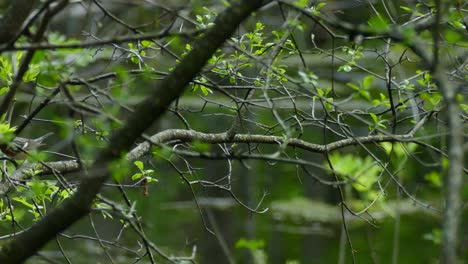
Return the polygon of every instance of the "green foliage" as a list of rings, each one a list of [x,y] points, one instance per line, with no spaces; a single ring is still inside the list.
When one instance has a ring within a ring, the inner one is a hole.
[[[46,199],[50,201],[51,199],[51,195],[56,193],[59,190],[54,181],[43,181],[36,179],[29,182],[28,181],[28,185],[30,188],[30,195],[29,196],[40,201],[46,200]]]
[[[330,88],[332,87],[328,87],[324,90],[318,87],[316,90],[318,94],[320,97],[325,99],[324,102],[325,107],[329,110],[333,109],[333,105],[332,104],[334,99],[332,95],[330,93],[332,89]],[[315,96],[312,98],[316,99],[319,97]]]
[[[158,146],[153,148],[153,154],[154,158],[161,159],[169,161],[173,160],[174,158],[173,152],[169,148],[165,147],[158,147]]]
[[[151,41],[145,40],[143,40],[136,43],[137,44],[132,43],[128,43],[128,48],[129,46],[127,58],[130,58],[131,63],[138,65],[140,69],[141,68],[149,68],[146,66],[148,66],[145,62],[144,58],[148,57],[147,51],[151,51],[151,49],[154,49],[155,43]]]
[[[137,160],[137,161],[134,162],[134,165],[138,168],[139,172],[132,175],[131,179],[135,181],[139,180],[142,178],[144,178],[145,179],[147,183],[155,182],[159,181],[151,176],[154,175],[154,170],[149,169],[145,170],[144,167],[144,165],[142,161]]]
[[[143,62],[143,58],[142,57],[146,56],[146,51],[137,47],[135,47],[133,43],[128,43],[130,54],[129,52],[128,58],[130,58],[130,61],[133,63],[138,65]]]
[[[57,86],[59,82],[65,78],[69,78],[78,68],[82,68],[87,66],[91,63],[95,61],[98,56],[93,50],[81,49],[62,49],[54,51],[50,50],[36,51],[29,67],[28,72],[23,79],[30,81],[37,81],[39,84],[50,87]],[[59,45],[74,44],[78,43],[78,40],[71,38],[67,38],[59,33],[51,32],[48,36],[49,43]],[[99,56],[105,56],[105,53],[100,53]]]
[[[236,248],[240,249],[244,248],[249,250],[251,253],[253,257],[253,263],[256,264],[264,264],[268,263],[268,259],[266,254],[264,250],[263,249],[265,244],[263,240],[249,240],[242,238],[236,242]]]
[[[125,154],[122,154],[120,159],[117,159],[109,163],[108,168],[111,174],[113,180],[118,183],[122,182],[125,178],[126,177],[130,175],[131,169],[130,164],[129,166],[128,161],[126,158]]]
[[[357,61],[363,56],[362,49],[363,51],[363,46],[358,46],[354,48],[346,47],[346,46],[342,48],[342,51],[349,57],[350,57],[349,61],[345,64],[338,67],[337,71],[340,72],[342,71],[347,72],[351,72],[353,68],[357,63]]]
[[[262,240],[250,240],[243,238],[241,238],[236,242],[235,247],[238,248],[244,248],[252,250],[256,249],[260,249],[264,247],[265,246],[265,242]]]
[[[109,212],[111,212],[113,208],[108,204],[104,203],[95,202],[92,207],[100,211],[103,218],[106,219],[108,218],[113,219],[113,217],[111,213]]]
[[[346,83],[347,86],[356,91],[357,91],[360,96],[364,99],[368,101],[372,101],[372,97],[370,91],[370,90],[375,79],[375,77],[371,75],[369,75],[365,77],[362,82],[359,82],[357,86],[356,84],[350,82]]]
[[[377,128],[382,128],[384,129],[388,127],[384,124],[387,124],[388,122],[388,120],[384,119],[381,115],[377,116],[377,115],[371,112],[370,114],[369,112],[370,117],[371,117],[374,124],[373,126],[369,126],[369,130],[372,131]]]
[[[409,156],[407,155],[415,151],[418,145],[414,143],[397,143],[385,142],[380,143],[380,144],[383,148],[388,156],[391,153],[397,157],[402,158]],[[402,161],[398,160],[397,163]]]
[[[306,7],[309,1],[307,0],[296,0],[292,3],[295,5],[301,8],[302,8]]]
[[[27,160],[29,162],[39,162],[44,160],[48,160],[49,154],[39,150],[40,149],[34,149],[36,150],[32,150],[28,151]]]
[[[408,161],[411,160],[407,158],[417,151],[418,145],[414,143],[390,142],[381,142],[380,145],[385,152],[385,153],[389,158],[391,162],[388,167],[396,170],[403,167],[407,166],[408,167],[412,167]],[[398,177],[400,181],[414,179],[416,175],[411,175],[407,174],[408,170],[403,170],[398,172]]]
[[[382,93],[379,93],[379,98],[374,97],[372,100],[372,104],[375,106],[384,105],[385,107],[389,107],[390,105],[390,103],[386,95]]]
[[[389,26],[389,23],[387,19],[386,18],[379,15],[378,15],[370,18],[368,22],[369,26],[377,32],[380,32],[388,30]]]
[[[352,184],[353,188],[360,192],[366,192],[371,190],[376,182],[382,169],[379,165],[375,163],[372,158],[368,156],[363,158],[350,154],[343,155],[338,153],[334,153],[330,155],[330,161],[332,162],[334,170],[340,174],[338,175],[350,175],[352,180]]]
[[[96,150],[104,147],[106,143],[103,139],[108,132],[109,128],[105,130],[96,129],[85,123],[83,123],[81,119],[79,120],[67,120],[62,124],[60,132],[62,134],[66,137],[71,130],[70,124],[74,124],[74,129],[73,133],[76,133],[77,135],[75,139],[77,144],[79,144],[83,159],[86,160],[93,159],[96,154]],[[103,122],[96,122],[95,124],[98,126],[108,126]]]
[[[192,86],[192,91],[194,92],[199,91],[204,95],[202,96],[207,96],[208,94],[212,94],[213,92],[211,89],[204,85],[203,84],[203,83],[207,83],[207,81],[204,77],[200,77],[197,81],[200,83],[194,83]]]
[[[442,186],[442,181],[441,177],[440,172],[436,171],[431,171],[431,172],[425,175],[424,178],[426,180],[433,186],[439,188],[443,187]]]
[[[468,104],[460,104],[461,109],[465,112],[468,113]]]
[[[414,90],[414,84],[410,83],[407,79],[403,80],[400,84],[399,89],[403,91],[406,90]]]
[[[429,111],[436,110],[440,107],[442,100],[442,96],[437,92],[431,93],[431,94],[424,92],[422,94],[421,92],[420,98],[425,102],[424,107],[425,109]]]
[[[2,56],[0,56],[0,78],[5,84],[3,85],[9,85],[12,83],[13,71],[13,67],[11,63],[11,60],[6,57]],[[2,90],[2,94],[5,93],[4,90],[5,88],[8,89],[8,87],[2,87],[1,90]]]
[[[442,234],[440,229],[433,229],[431,233],[428,233],[424,234],[423,238],[426,240],[432,241],[435,245],[439,245],[441,244]]]
[[[400,10],[401,9],[406,12],[419,17],[424,15],[425,14],[419,11],[421,5],[422,4],[418,3],[413,7],[407,6],[400,6]]]
[[[213,22],[215,17],[217,16],[217,13],[210,9],[206,7],[203,7],[202,10],[202,14],[197,14],[195,17],[196,21],[198,24],[197,28],[200,29],[205,29],[213,26],[214,24]]]
[[[448,17],[448,23],[454,28],[458,30],[462,30],[465,31],[466,29],[466,25],[464,22],[464,18],[465,18],[461,12],[449,12]]]
[[[418,79],[417,78],[417,83],[424,87],[428,89],[435,89],[437,88],[435,84],[432,80],[432,76],[429,72],[425,71],[421,71],[419,70],[415,72],[423,77]]]
[[[11,127],[9,123],[5,123],[3,122],[4,118],[1,118],[0,122],[0,144],[5,144],[9,143],[14,139],[15,135],[14,133],[16,129],[16,127]]]
[[[29,209],[27,211],[33,215],[35,220],[36,219],[39,218],[40,214],[38,211],[39,211],[42,209],[44,209],[45,208],[39,205],[36,205],[32,203],[25,197],[15,197],[11,200],[15,201]]]
[[[58,204],[69,197],[71,190],[65,190],[58,187],[55,181],[49,180],[44,180],[33,176],[32,180],[28,181],[24,187],[19,187],[18,192],[11,200],[20,206],[13,206],[13,212],[16,221],[20,221],[27,216],[26,212],[32,217],[34,221],[41,219],[43,215],[47,213],[48,203],[54,202]],[[3,203],[1,203],[0,210],[5,217],[0,219],[4,221],[12,221],[10,213],[5,211],[10,209],[6,208],[3,208]],[[33,174],[39,173],[39,170],[34,170]]]
[[[446,30],[444,36],[445,40],[449,43],[453,44],[457,43],[461,40],[462,40],[463,37],[464,36],[456,31],[450,30]]]
[[[318,85],[318,76],[312,71],[305,72],[301,71],[298,71],[298,73],[302,80],[304,84],[310,84],[315,87],[316,86]]]

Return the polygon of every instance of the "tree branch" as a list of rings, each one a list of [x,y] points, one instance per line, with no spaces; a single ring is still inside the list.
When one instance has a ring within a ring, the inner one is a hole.
[[[422,119],[408,134],[402,135],[379,135],[358,137],[339,140],[325,145],[312,143],[296,138],[287,139],[282,137],[265,135],[245,134],[237,134],[232,136],[227,133],[203,133],[192,130],[174,129],[169,129],[158,133],[150,137],[151,142],[145,141],[134,148],[126,155],[126,159],[130,162],[137,160],[149,153],[152,144],[163,144],[172,141],[190,142],[195,141],[211,144],[227,143],[266,144],[273,144],[278,145],[287,144],[287,146],[293,147],[316,153],[324,153],[339,150],[346,147],[364,144],[371,144],[383,142],[412,142],[420,144],[413,136],[417,129],[426,119]],[[55,173],[65,174],[80,171],[80,166],[77,161],[59,161],[53,162],[24,164],[9,177],[14,181],[23,181],[31,178],[31,170],[41,171],[38,175],[49,175]],[[0,188],[0,197],[11,191],[12,185],[8,183],[4,183]]]

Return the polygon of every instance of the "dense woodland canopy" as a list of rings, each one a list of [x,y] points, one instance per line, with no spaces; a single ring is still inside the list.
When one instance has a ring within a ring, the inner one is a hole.
[[[468,259],[467,200],[468,42],[467,2],[459,0],[373,1],[242,0],[222,1],[194,0],[173,1],[161,0],[6,0],[0,2],[0,148],[3,152],[0,191],[0,263],[319,263],[463,263]],[[35,138],[53,132],[38,149],[19,138]]]

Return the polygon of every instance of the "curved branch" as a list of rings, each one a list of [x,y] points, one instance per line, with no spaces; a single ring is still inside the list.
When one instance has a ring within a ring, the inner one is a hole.
[[[197,141],[204,143],[216,144],[221,143],[252,143],[275,144],[281,145],[284,144],[317,153],[325,153],[326,149],[329,152],[349,146],[361,144],[396,141],[405,142],[410,142],[414,140],[412,135],[380,135],[351,138],[341,140],[324,145],[311,143],[297,138],[286,138],[277,136],[246,134],[237,134],[233,136],[228,135],[228,133],[215,133],[217,134],[204,133],[191,130],[175,129],[170,129],[158,133],[150,138],[152,142],[145,142],[140,144],[127,154],[127,158],[130,160],[135,160],[147,153],[150,150],[151,144],[158,144],[175,140],[179,140],[184,142]]]
[[[152,144],[161,144],[173,141],[177,141],[188,142],[197,141],[210,144],[229,143],[248,143],[285,145],[316,153],[322,153],[334,151],[350,146],[386,142],[413,142],[436,151],[436,149],[430,148],[430,145],[423,144],[414,139],[413,135],[416,129],[413,129],[410,133],[403,135],[379,135],[358,137],[339,140],[325,145],[312,143],[296,138],[288,139],[276,136],[249,134],[237,134],[232,136],[227,133],[205,133],[192,130],[174,129],[169,129],[153,135],[149,138],[151,142],[147,141],[140,144],[134,148],[126,155],[126,159],[131,162],[139,159],[143,156],[149,153]],[[76,172],[80,170],[80,166],[77,161],[72,160],[68,161],[64,161],[24,164],[9,177],[14,181],[21,181],[29,179],[32,174],[32,170],[40,171],[39,175],[49,175],[55,173],[65,174],[66,173]],[[0,197],[11,191],[12,185],[6,182],[0,185]]]

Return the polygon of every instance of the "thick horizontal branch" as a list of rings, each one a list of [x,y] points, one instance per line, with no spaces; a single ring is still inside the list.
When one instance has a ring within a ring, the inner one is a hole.
[[[126,157],[130,163],[149,153],[152,144],[163,144],[172,141],[190,142],[195,141],[211,144],[228,143],[245,143],[268,144],[282,145],[287,143],[287,146],[299,148],[308,151],[318,153],[324,153],[355,145],[384,142],[409,142],[413,141],[412,135],[397,135],[393,136],[383,135],[359,137],[340,140],[326,145],[317,144],[294,138],[288,139],[276,136],[248,134],[238,134],[233,137],[229,137],[226,133],[204,133],[191,130],[173,129],[169,129],[156,134],[151,137],[151,143],[147,141],[140,144],[129,152]],[[68,161],[62,161],[24,164],[9,177],[14,182],[28,180],[36,171],[36,175],[49,175],[55,173],[65,174],[80,171],[80,165],[73,159]],[[0,197],[10,191],[13,186],[7,182],[0,185]]]
[[[289,138],[289,139],[277,136],[246,134],[237,134],[230,138],[226,133],[215,133],[217,134],[204,133],[191,130],[173,129],[163,131],[151,137],[151,142],[143,142],[127,154],[128,160],[135,160],[148,153],[152,144],[159,144],[176,140],[184,142],[197,141],[204,143],[216,144],[223,143],[249,143],[272,144],[282,145],[284,144],[317,153],[323,153],[332,151],[354,145],[393,141],[406,142],[414,141],[412,135],[381,135],[350,138],[341,140],[331,143],[325,145],[312,143],[296,138]]]

